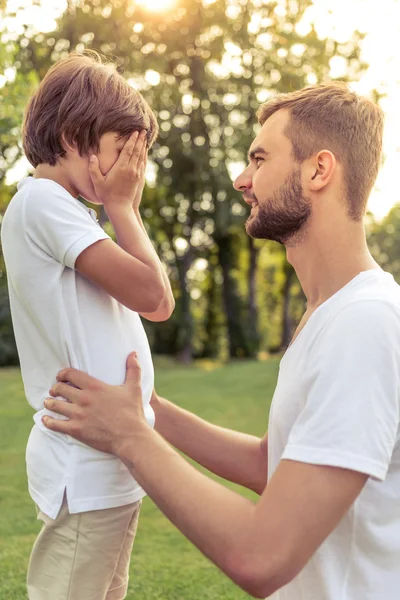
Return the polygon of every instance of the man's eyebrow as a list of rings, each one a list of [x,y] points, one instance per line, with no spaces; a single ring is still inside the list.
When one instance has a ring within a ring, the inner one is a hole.
[[[255,155],[259,154],[268,155],[269,153],[261,147],[259,147],[261,146],[257,147],[248,153],[248,159],[249,161],[255,158]]]

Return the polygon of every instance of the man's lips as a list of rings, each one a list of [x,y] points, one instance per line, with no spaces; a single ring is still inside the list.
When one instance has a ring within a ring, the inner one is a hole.
[[[245,202],[246,203],[254,208],[254,206],[257,206],[258,204],[254,197],[251,197],[243,195],[243,198]]]

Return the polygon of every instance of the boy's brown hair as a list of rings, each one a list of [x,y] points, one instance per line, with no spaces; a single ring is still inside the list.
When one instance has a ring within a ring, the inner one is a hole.
[[[98,152],[100,139],[103,134],[113,131],[118,133],[122,137],[129,136],[133,131],[146,129],[149,148],[158,134],[158,125],[154,114],[140,93],[132,88],[118,72],[114,63],[104,63],[99,54],[93,51],[86,51],[83,53],[73,52],[53,65],[48,71],[35,94],[31,98],[26,110],[22,130],[24,151],[30,163],[35,167],[39,164],[44,163],[54,166],[66,153],[62,143],[63,136],[67,144],[75,144],[81,156],[87,155],[91,152]]]
[[[276,110],[287,109],[291,115],[285,133],[292,143],[294,159],[298,162],[302,162],[321,150],[326,149],[331,151],[343,168],[345,192],[348,205],[348,214],[354,221],[361,220],[365,212],[368,198],[377,176],[381,161],[383,126],[383,113],[378,106],[366,98],[358,96],[344,82],[334,82],[325,84],[315,85],[287,94],[280,94],[259,108],[257,115],[261,126]]]

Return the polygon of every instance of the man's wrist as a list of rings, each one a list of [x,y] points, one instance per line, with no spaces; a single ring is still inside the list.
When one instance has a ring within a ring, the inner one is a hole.
[[[150,400],[150,404],[155,414],[160,407],[162,399],[160,398],[155,390],[154,389]]]
[[[129,468],[134,468],[137,460],[140,460],[141,452],[144,451],[144,447],[148,445],[149,438],[156,433],[154,431],[145,420],[142,425],[138,428],[136,423],[136,428],[132,427],[131,433],[118,438],[113,446],[113,453]]]

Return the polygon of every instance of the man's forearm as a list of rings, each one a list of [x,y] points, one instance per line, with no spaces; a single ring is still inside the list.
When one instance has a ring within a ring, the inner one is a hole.
[[[251,549],[251,541],[253,534],[256,512],[256,506],[253,502],[226,488],[198,471],[173,449],[167,443],[157,432],[148,428],[132,440],[128,440],[124,447],[118,451],[118,455],[128,468],[133,476],[172,523],[211,560],[235,582],[242,586],[240,571],[241,564],[240,557]]]
[[[267,483],[267,454],[266,439],[262,440],[257,437],[216,426],[177,406],[165,399],[153,394],[152,405],[156,415],[155,428],[167,441],[198,463],[214,473],[225,479],[244,486],[261,494]]]

